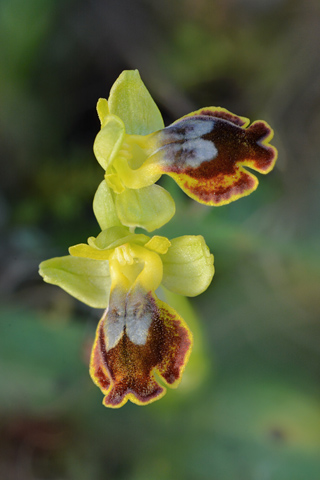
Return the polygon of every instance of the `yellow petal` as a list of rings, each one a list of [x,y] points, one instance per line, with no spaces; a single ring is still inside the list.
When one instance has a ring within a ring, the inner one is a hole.
[[[145,245],[145,247],[158,253],[163,254],[167,253],[168,249],[171,245],[171,242],[165,237],[160,236],[156,235],[151,238]]]
[[[107,100],[103,98],[100,98],[97,103],[97,110],[98,116],[102,127],[104,124],[105,118],[110,114]]]

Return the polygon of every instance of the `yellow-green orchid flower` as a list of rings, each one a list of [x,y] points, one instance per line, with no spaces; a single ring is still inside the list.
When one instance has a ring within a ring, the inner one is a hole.
[[[95,140],[94,147],[95,156],[105,171],[105,190],[110,187],[115,200],[117,214],[122,224],[129,226],[141,226],[150,231],[168,221],[174,213],[174,205],[170,195],[154,183],[164,174],[169,174],[191,198],[208,205],[223,205],[249,194],[257,188],[258,179],[243,167],[248,167],[261,173],[265,174],[271,171],[276,161],[277,150],[268,144],[273,136],[273,131],[265,121],[257,121],[248,126],[250,121],[219,107],[206,107],[186,115],[164,129],[160,113],[141,80],[137,70],[123,72],[112,87],[108,101],[104,99],[98,100],[97,109],[101,124],[101,129]],[[162,215],[150,225],[145,218],[154,218],[153,209],[158,213],[160,204]]]
[[[115,226],[102,231],[96,238],[90,237],[87,244],[80,244],[69,248],[70,255],[45,261],[40,266],[40,273],[47,282],[58,285],[72,295],[91,306],[106,309],[99,323],[92,352],[90,368],[91,377],[105,395],[103,403],[109,407],[120,407],[129,400],[140,405],[146,404],[162,397],[165,393],[165,387],[159,384],[153,375],[157,372],[167,386],[175,387],[179,382],[192,348],[192,335],[185,322],[176,311],[159,299],[155,292],[161,284],[172,292],[188,296],[194,296],[203,292],[211,282],[214,273],[213,258],[202,236],[184,236],[169,241],[166,237],[155,236],[151,238],[145,235],[130,233],[128,228]]]

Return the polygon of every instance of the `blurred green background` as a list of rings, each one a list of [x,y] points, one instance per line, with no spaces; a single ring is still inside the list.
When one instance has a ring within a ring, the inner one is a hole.
[[[23,0],[0,0],[0,223],[1,233],[0,256],[0,476],[1,480],[316,480],[320,479],[320,266],[319,251],[320,133],[320,4],[318,0]],[[276,169],[265,178],[258,174],[261,184],[254,194],[226,207],[208,208],[191,202],[168,177],[160,181],[176,198],[178,214],[160,233],[171,237],[187,234],[203,234],[215,257],[216,274],[208,292],[180,307],[195,333],[195,348],[182,385],[158,402],[143,408],[129,404],[119,410],[108,410],[101,405],[102,394],[88,376],[88,361],[95,327],[102,312],[84,306],[54,286],[44,284],[36,272],[40,260],[67,253],[67,247],[99,232],[91,207],[93,194],[104,173],[93,156],[92,144],[100,126],[94,109],[98,97],[108,97],[109,89],[122,70],[137,68],[159,107],[167,124],[190,111],[209,105],[221,106],[250,119],[266,119],[274,128],[279,157]]]

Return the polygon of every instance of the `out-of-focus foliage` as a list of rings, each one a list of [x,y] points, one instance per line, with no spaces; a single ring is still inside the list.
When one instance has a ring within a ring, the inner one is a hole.
[[[0,150],[1,164],[0,223],[2,239],[0,247],[1,272],[0,351],[0,478],[47,479],[212,480],[318,480],[320,476],[320,410],[319,283],[320,275],[319,246],[320,64],[320,6],[317,0],[228,1],[110,0],[75,1],[3,0],[0,4]],[[168,123],[186,113],[208,104],[221,106],[253,120],[264,117],[276,131],[274,142],[279,150],[278,166],[253,195],[228,206],[212,209],[194,204],[168,179],[161,180],[177,201],[179,215],[158,233],[172,238],[184,234],[203,234],[215,257],[216,275],[209,290],[191,303],[200,318],[195,327],[202,329],[203,346],[190,363],[190,382],[197,367],[201,382],[186,385],[145,410],[131,404],[116,412],[102,408],[100,395],[88,376],[88,357],[100,311],[91,311],[56,288],[43,284],[37,274],[37,264],[45,258],[66,254],[66,247],[98,231],[91,208],[92,197],[104,174],[94,159],[92,145],[99,126],[95,111],[97,98],[106,96],[115,78],[125,69],[138,68]]]

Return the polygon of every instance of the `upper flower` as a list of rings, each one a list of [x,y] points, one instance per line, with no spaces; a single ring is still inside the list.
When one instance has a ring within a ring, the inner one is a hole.
[[[158,298],[155,292],[161,284],[175,293],[192,296],[202,293],[210,284],[214,271],[212,258],[202,236],[184,236],[169,241],[166,237],[155,236],[151,238],[141,234],[133,234],[125,227],[112,227],[101,232],[97,238],[92,237],[88,239],[88,244],[80,244],[70,248],[70,256],[54,258],[41,263],[40,272],[46,281],[60,286],[77,298],[94,307],[108,307],[98,326],[91,358],[90,372],[93,379],[105,395],[104,404],[111,407],[121,407],[128,399],[137,404],[148,403],[164,395],[166,389],[155,380],[154,371],[158,373],[167,385],[176,386],[180,380],[192,346],[192,336],[185,322],[176,311]]]
[[[265,121],[257,121],[248,126],[250,121],[219,107],[207,107],[191,113],[178,120],[168,127],[164,129],[160,113],[141,80],[138,71],[124,71],[117,80],[111,90],[109,100],[100,99],[97,106],[101,127],[94,144],[94,150],[97,160],[105,170],[106,188],[111,188],[115,197],[117,215],[123,224],[130,226],[138,224],[150,231],[168,221],[174,213],[174,203],[168,193],[154,184],[162,174],[169,174],[189,196],[201,203],[212,205],[223,205],[249,194],[257,188],[258,182],[257,178],[243,167],[248,167],[265,174],[271,171],[276,161],[277,150],[268,144],[273,136],[273,131]],[[153,209],[158,213],[161,209],[161,215],[152,226],[141,219],[155,217]],[[130,212],[130,205],[139,202],[139,211]]]

